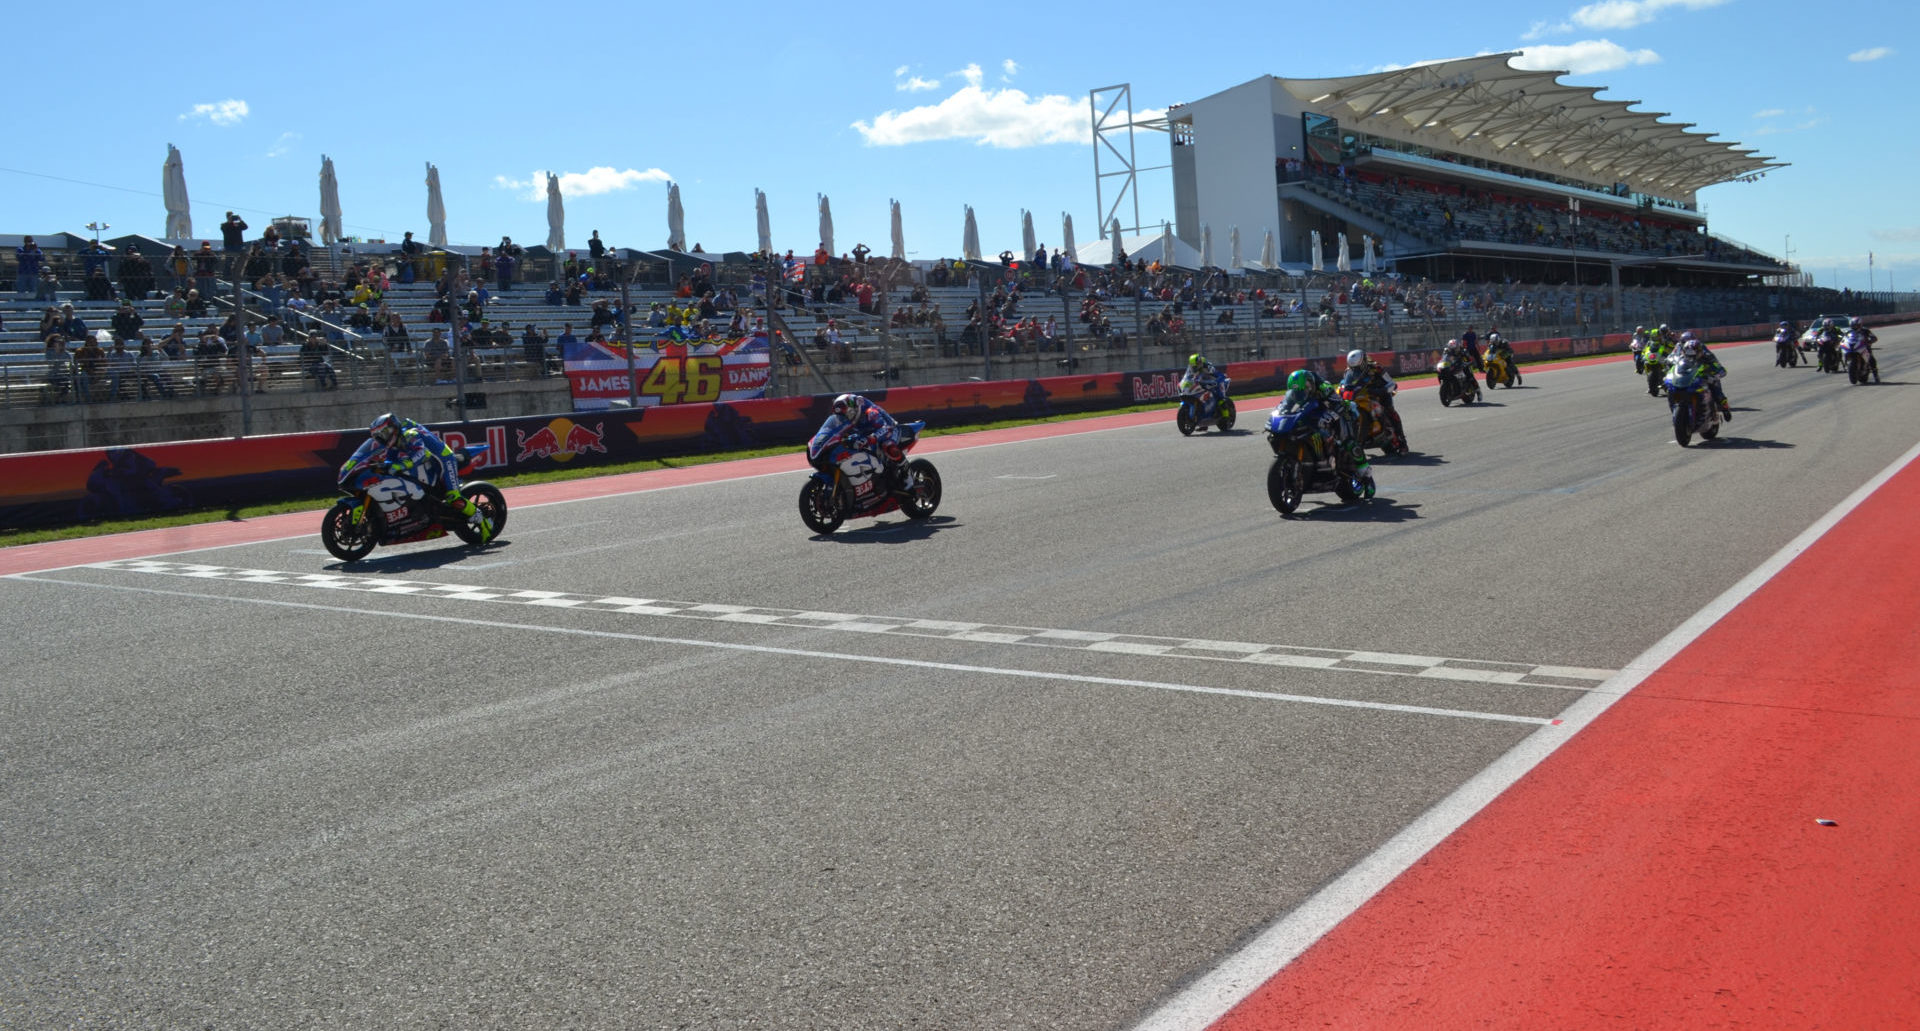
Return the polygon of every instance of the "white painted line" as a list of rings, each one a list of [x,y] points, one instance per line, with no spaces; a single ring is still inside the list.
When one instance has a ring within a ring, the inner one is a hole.
[[[1594,690],[1581,694],[1562,712],[1558,729],[1533,733],[1294,910],[1279,919],[1238,952],[1188,986],[1134,1027],[1134,1031],[1199,1031],[1212,1025],[1456,830],[1758,590],[1920,455],[1917,444],[1801,533],[1797,537]]]
[[[465,626],[639,642],[676,647],[755,653],[995,676],[1107,686],[1126,687],[1290,703],[1488,721],[1539,725],[1550,722],[1544,718],[1196,685],[868,655],[861,655],[732,642],[675,638],[572,627],[516,623],[420,613],[363,609],[354,607],[138,587],[71,580],[28,574],[14,574],[8,579],[110,591],[369,616],[382,621],[409,620]]]

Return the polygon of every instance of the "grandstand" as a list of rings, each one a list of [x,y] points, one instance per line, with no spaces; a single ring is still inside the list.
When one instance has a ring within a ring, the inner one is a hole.
[[[1511,53],[1437,62],[1350,77],[1293,79],[1264,76],[1168,111],[1178,236],[1190,244],[1200,240],[1201,226],[1238,228],[1245,239],[1273,232],[1283,266],[1331,265],[1342,237],[1356,256],[1371,236],[1388,265],[1403,274],[1484,282],[1514,281],[1584,285],[1731,286],[1793,271],[1777,258],[1708,232],[1697,191],[1715,184],[1756,179],[1781,164],[1624,102],[1599,100],[1598,89],[1561,84],[1558,72],[1515,69]],[[1324,253],[1311,253],[1316,230]]]

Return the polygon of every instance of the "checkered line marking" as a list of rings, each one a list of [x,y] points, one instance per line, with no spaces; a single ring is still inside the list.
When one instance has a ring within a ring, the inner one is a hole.
[[[520,590],[332,573],[304,573],[140,559],[96,563],[89,568],[206,579],[555,608],[852,633],[916,637],[1073,650],[1100,653],[1203,660],[1416,677],[1473,683],[1590,690],[1615,674],[1613,670],[1215,640],[1149,636],[1092,631],[995,625],[982,623],[617,596],[598,596],[546,590]]]

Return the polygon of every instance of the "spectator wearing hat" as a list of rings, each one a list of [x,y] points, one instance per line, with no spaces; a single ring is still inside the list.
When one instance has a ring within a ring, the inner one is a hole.
[[[58,295],[61,285],[51,266],[43,265],[40,269],[32,288],[35,300],[53,302],[58,300]]]
[[[44,258],[43,253],[32,236],[24,236],[22,244],[16,248],[17,271],[16,282],[16,292],[20,294],[32,293],[39,281]]]

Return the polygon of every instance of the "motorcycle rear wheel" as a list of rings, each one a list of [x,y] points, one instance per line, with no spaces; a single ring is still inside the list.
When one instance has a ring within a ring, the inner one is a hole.
[[[321,530],[322,541],[327,551],[344,562],[354,562],[363,558],[373,550],[382,535],[383,520],[378,507],[368,506],[366,519],[357,525],[353,521],[353,514],[359,503],[353,498],[342,498],[325,513]]]
[[[1282,515],[1290,515],[1297,509],[1303,497],[1300,469],[1296,461],[1289,457],[1280,457],[1270,467],[1267,486],[1271,503]]]
[[[452,524],[452,528],[462,541],[472,546],[479,546],[498,537],[504,527],[507,516],[507,505],[501,492],[490,484],[483,482],[475,482],[462,485],[461,494],[472,501],[491,529],[484,540],[480,531],[462,519]]]
[[[817,534],[830,535],[845,521],[835,500],[833,487],[817,479],[809,478],[799,496],[798,507],[803,523]]]
[[[932,463],[924,459],[915,459],[909,465],[913,494],[901,501],[901,509],[909,519],[917,521],[929,518],[936,510],[941,500],[942,490],[940,475]]]

